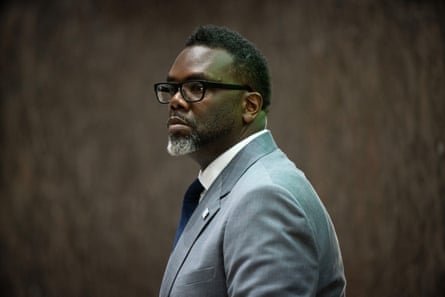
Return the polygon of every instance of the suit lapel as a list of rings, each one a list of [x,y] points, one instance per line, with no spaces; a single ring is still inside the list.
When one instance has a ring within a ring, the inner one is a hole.
[[[212,191],[209,190],[205,196],[193,213],[182,234],[170,256],[163,279],[160,294],[160,296],[169,296],[173,283],[182,265],[194,243],[198,237],[220,209],[220,193],[218,190]]]
[[[261,136],[256,138],[240,151],[214,182],[207,192],[198,206],[184,229],[183,233],[170,256],[163,279],[160,292],[161,297],[169,296],[172,286],[177,275],[192,247],[194,243],[206,227],[209,224],[220,209],[220,200],[228,194],[238,180],[250,166],[263,156],[277,148],[270,133],[268,132]]]

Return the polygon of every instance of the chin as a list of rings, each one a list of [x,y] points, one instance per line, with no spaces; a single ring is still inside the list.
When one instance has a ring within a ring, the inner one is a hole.
[[[198,147],[195,140],[191,136],[185,137],[179,137],[169,136],[167,148],[167,152],[172,156],[181,156],[189,154],[194,152],[197,151]]]

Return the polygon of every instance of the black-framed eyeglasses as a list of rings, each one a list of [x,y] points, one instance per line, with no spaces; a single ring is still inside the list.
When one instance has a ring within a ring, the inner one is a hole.
[[[241,85],[231,84],[212,82],[200,80],[195,80],[191,81],[186,81],[181,83],[171,82],[166,82],[158,83],[154,84],[154,90],[159,103],[165,104],[169,103],[171,99],[179,90],[184,100],[188,102],[197,102],[202,100],[205,96],[206,90],[210,88],[215,89],[238,90],[242,90],[253,91],[250,87],[246,85]]]

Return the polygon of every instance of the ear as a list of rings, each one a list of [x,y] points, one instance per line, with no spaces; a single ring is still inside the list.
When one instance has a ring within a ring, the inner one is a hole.
[[[261,94],[257,92],[249,92],[245,94],[243,104],[243,119],[244,123],[249,124],[255,120],[255,119],[262,109],[263,100]]]

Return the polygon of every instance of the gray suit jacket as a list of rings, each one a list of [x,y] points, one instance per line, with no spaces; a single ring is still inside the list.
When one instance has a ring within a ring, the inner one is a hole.
[[[234,297],[287,296],[345,296],[345,280],[342,260],[336,235],[331,220],[316,193],[302,172],[277,147],[270,133],[265,133],[252,141],[233,159],[214,182],[193,214],[169,259],[160,290],[160,297],[209,297],[230,296]]]

